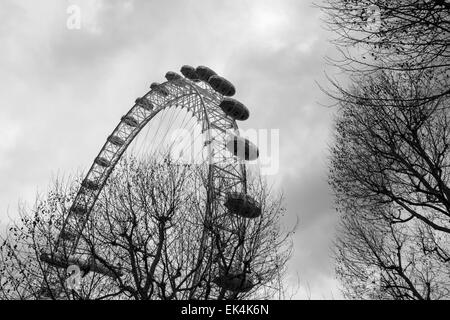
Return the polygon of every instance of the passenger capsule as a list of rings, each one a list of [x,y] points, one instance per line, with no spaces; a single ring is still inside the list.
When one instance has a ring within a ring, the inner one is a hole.
[[[217,75],[214,75],[209,78],[208,82],[214,90],[221,94],[225,96],[233,96],[236,92],[234,85],[229,81],[226,79],[222,77]]]
[[[182,66],[181,70],[180,70],[183,75],[187,78],[194,81],[198,81],[199,79],[199,77],[194,67],[187,65],[183,65],[185,66]]]
[[[127,115],[125,116],[123,116],[121,120],[127,125],[133,127],[137,127],[139,125],[138,121],[131,116]]]
[[[82,186],[87,189],[92,190],[94,191],[99,189],[99,185],[98,183],[88,179],[87,179],[82,182]]]
[[[90,271],[106,275],[111,277],[122,276],[123,274],[122,270],[118,267],[106,265],[99,261],[92,258],[86,259],[79,259],[81,258],[71,256],[67,257],[63,254],[42,252],[40,256],[40,261],[47,263],[52,266],[62,268],[66,268],[70,265],[75,265],[79,266],[82,271],[86,273]]]
[[[233,136],[227,141],[226,145],[227,149],[236,156],[241,159],[250,161],[255,160],[259,157],[259,151],[257,147],[251,142],[247,139],[239,136]]]
[[[153,109],[153,104],[149,101],[147,99],[143,98],[139,97],[141,98],[137,98],[135,101],[136,104],[148,111],[152,111]]]
[[[225,97],[222,101],[219,106],[227,115],[236,120],[238,120],[243,121],[248,119],[249,117],[249,111],[247,107],[242,103],[234,99]]]
[[[65,228],[61,233],[60,236],[63,240],[72,241],[73,241],[77,238],[77,234],[73,231],[69,229]]]
[[[44,285],[38,290],[37,294],[40,300],[50,300],[56,298],[61,297],[63,293],[63,289],[61,286],[53,288],[50,288],[46,285]]]
[[[259,217],[261,214],[261,208],[257,201],[250,196],[243,193],[228,193],[224,205],[230,212],[232,214],[240,216],[246,218],[251,219]]]
[[[121,146],[125,144],[125,141],[121,138],[117,136],[110,136],[108,139],[109,142],[115,145],[120,147]]]
[[[120,277],[124,274],[123,273],[120,267],[112,266],[103,264],[103,263],[93,258],[91,258],[81,264],[85,269],[94,272],[102,274],[109,276],[113,278]]]
[[[69,265],[68,259],[66,259],[63,255],[56,253],[52,253],[42,252],[39,258],[40,260],[41,261],[49,264],[53,266],[63,268],[67,268]]]
[[[96,164],[102,167],[106,167],[105,168],[110,166],[111,165],[110,161],[105,158],[101,157],[97,157],[94,161]]]
[[[77,205],[71,208],[71,212],[75,214],[76,215],[85,215],[87,212],[87,207],[85,206]]]
[[[196,68],[196,72],[200,80],[206,81],[207,83],[210,77],[216,75],[216,72],[215,72],[211,69],[205,66],[199,66]]]
[[[165,78],[169,81],[181,79],[181,75],[178,74],[178,73],[171,71],[170,71],[166,73]]]
[[[159,93],[164,96],[168,96],[170,93],[167,88],[166,88],[160,84],[156,82],[153,82],[150,86],[151,89]]]
[[[241,273],[242,274],[225,274],[218,277],[214,279],[214,283],[215,283],[220,287],[226,290],[237,292],[247,292],[251,290],[254,286],[253,282],[247,278],[245,274]]]

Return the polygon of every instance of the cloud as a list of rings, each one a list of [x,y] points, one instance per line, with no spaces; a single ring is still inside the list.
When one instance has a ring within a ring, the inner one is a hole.
[[[36,189],[44,190],[58,172],[71,172],[88,167],[111,130],[137,97],[146,92],[151,81],[162,81],[166,70],[178,71],[182,64],[209,65],[232,81],[237,89],[236,97],[247,105],[251,113],[250,120],[239,124],[245,129],[280,129],[280,173],[272,178],[285,192],[289,214],[287,223],[299,217],[300,227],[295,239],[295,251],[289,270],[293,282],[299,273],[303,290],[308,282],[313,297],[321,298],[337,291],[329,249],[335,222],[331,209],[330,192],[326,183],[326,150],[330,132],[331,110],[319,106],[317,102],[326,99],[315,83],[325,81],[323,74],[327,68],[322,57],[331,51],[321,24],[320,13],[306,1],[290,0],[235,0],[225,1],[191,0],[165,2],[161,1],[61,0],[45,1],[5,0],[0,3],[0,39],[2,46],[0,53],[0,87],[0,124],[2,140],[0,144],[0,181],[7,181],[0,186],[0,221],[5,221],[8,207],[12,216],[19,197],[32,203]],[[66,25],[69,5],[80,6],[82,23],[80,30],[69,30]]]

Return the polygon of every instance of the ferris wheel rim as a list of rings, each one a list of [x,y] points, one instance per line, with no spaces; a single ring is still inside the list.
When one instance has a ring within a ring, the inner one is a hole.
[[[112,160],[107,168],[103,172],[107,174],[101,174],[102,180],[100,184],[96,186],[96,190],[93,190],[93,195],[88,196],[89,205],[84,204],[86,208],[81,227],[76,230],[76,237],[75,241],[71,240],[72,244],[69,251],[73,254],[78,246],[78,242],[91,213],[94,208],[99,196],[106,184],[111,174],[125,152],[139,134],[153,119],[157,115],[162,111],[169,109],[174,106],[185,97],[196,96],[201,100],[202,111],[204,116],[203,121],[192,109],[180,103],[181,108],[186,108],[188,112],[192,114],[191,117],[196,119],[197,123],[202,125],[202,130],[207,129],[208,138],[211,139],[211,125],[209,117],[209,113],[206,107],[205,96],[210,100],[216,99],[218,101],[222,99],[218,94],[214,94],[213,90],[208,90],[208,87],[202,88],[194,82],[188,79],[183,78],[179,78],[162,83],[157,85],[164,88],[169,85],[174,85],[180,88],[180,83],[185,86],[187,85],[192,90],[182,95],[176,95],[171,99],[158,106],[151,99],[151,95],[159,93],[154,89],[149,90],[141,99],[147,99],[153,106],[153,110],[144,120],[140,122],[135,131],[128,135],[128,137],[115,153]],[[137,108],[141,107],[139,103],[135,103],[122,118],[109,136],[92,163],[83,180],[69,209],[68,217],[65,218],[64,226],[68,224],[69,217],[80,205],[79,199],[86,196],[86,189],[95,187],[86,183],[97,165],[96,161],[105,151],[110,144],[109,138],[113,137],[114,133],[118,132],[120,127],[123,123],[123,118],[131,114]],[[239,163],[240,169],[240,177],[237,179],[241,185],[245,185],[246,179],[245,164]],[[235,120],[224,114],[223,117],[228,119],[231,124],[231,129],[237,134],[239,134],[239,129]],[[61,236],[58,236],[56,250],[61,244],[62,239],[64,252],[67,249]],[[211,154],[213,148],[212,144],[208,144],[208,154]],[[214,170],[210,164],[209,170]],[[65,231],[63,226],[63,232]]]
[[[244,105],[235,100],[228,98],[228,102],[222,105],[227,96],[234,95],[234,86],[224,78],[211,76],[212,80],[206,78],[207,73],[215,72],[206,67],[201,66],[196,69],[184,65],[181,70],[185,78],[173,72],[168,72],[164,84],[152,83],[148,92],[136,100],[134,104],[122,118],[106,140],[84,177],[62,225],[62,229],[55,243],[55,250],[49,255],[42,255],[42,261],[54,266],[64,264],[71,261],[79,264],[76,259],[68,260],[70,256],[75,257],[80,252],[76,252],[80,239],[85,238],[83,231],[102,191],[116,166],[128,148],[139,134],[161,111],[169,109],[181,101],[179,106],[186,109],[202,128],[202,133],[207,131],[207,141],[209,161],[208,168],[207,203],[200,247],[197,262],[203,261],[203,247],[206,243],[203,238],[209,232],[206,224],[208,217],[212,217],[216,203],[225,208],[228,213],[240,216],[246,221],[261,215],[261,207],[247,195],[247,177],[245,161],[236,161],[243,156],[236,153],[238,142],[245,146],[244,160],[251,160],[247,156],[251,143],[246,139],[231,143],[233,150],[229,148],[229,137],[234,139],[240,135],[236,120],[246,120],[249,112]],[[99,264],[92,257],[85,261],[81,261],[93,271],[120,278],[120,270],[104,261]],[[234,277],[229,277],[230,266],[218,266],[227,272],[219,276],[219,282],[224,282],[223,290],[244,291],[241,282],[232,284]],[[199,281],[200,268],[196,269],[192,284],[190,296],[192,298]],[[200,69],[204,71],[204,79],[191,79]],[[215,151],[226,159],[215,163]],[[240,246],[239,261],[242,260],[244,247]],[[72,233],[67,240],[64,236],[72,227]],[[218,147],[216,151],[213,147],[213,139]],[[238,187],[242,192],[232,193]],[[110,157],[100,158],[108,152]],[[225,187],[225,193],[220,192],[221,187]],[[193,99],[183,103],[184,98]],[[220,180],[220,185],[215,185],[216,180]],[[182,69],[190,71],[188,75]],[[220,201],[224,195],[224,204]],[[82,197],[85,203],[79,202]],[[232,130],[230,137],[228,130]],[[74,221],[77,228],[73,228]],[[62,248],[62,255],[58,252]],[[196,103],[194,98],[199,98]],[[258,151],[255,145],[257,157]],[[232,160],[227,164],[226,160]],[[208,265],[212,262],[208,260]]]

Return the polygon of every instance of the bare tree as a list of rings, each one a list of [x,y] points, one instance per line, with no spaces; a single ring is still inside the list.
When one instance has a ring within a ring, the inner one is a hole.
[[[356,76],[355,81],[360,81],[359,76],[383,70],[393,73],[399,72],[401,76],[409,72],[420,73],[433,83],[433,89],[428,95],[421,98],[427,101],[450,94],[449,86],[450,48],[450,3],[446,0],[399,0],[395,1],[383,0],[325,0],[320,6],[326,15],[326,23],[329,28],[336,36],[334,41],[340,53],[337,57],[330,58],[331,63],[338,66],[349,75]]]
[[[80,255],[92,260],[103,272],[92,272],[81,264],[82,276],[80,290],[72,290],[65,285],[68,277],[66,268],[53,268],[42,262],[42,251],[50,255],[58,233],[75,194],[79,181],[66,183],[57,182],[47,196],[39,199],[31,212],[22,207],[20,221],[11,226],[1,246],[0,269],[0,296],[4,299],[37,299],[42,293],[42,285],[51,292],[51,298],[81,299],[236,299],[276,297],[284,292],[282,278],[291,249],[290,231],[282,231],[279,220],[284,214],[281,195],[273,195],[260,177],[249,179],[248,190],[261,204],[262,216],[251,220],[230,215],[224,206],[218,205],[212,220],[205,220],[207,186],[205,182],[206,167],[175,164],[167,156],[163,162],[152,159],[144,161],[129,158],[118,165],[102,192],[83,232]],[[249,279],[240,279],[239,284],[252,284],[238,290],[224,290],[219,275],[238,274]],[[200,241],[203,230],[207,232],[207,245],[202,247]],[[204,250],[200,256],[200,247]]]
[[[336,80],[330,78],[334,90],[326,90],[339,106],[334,144],[331,150],[330,182],[336,194],[337,209],[341,214],[340,234],[336,242],[337,273],[343,284],[345,294],[352,298],[434,299],[448,298],[449,283],[446,276],[448,272],[449,195],[448,190],[448,117],[449,81],[450,5],[446,0],[401,0],[397,1],[375,0],[326,0],[319,5],[326,14],[326,24],[336,36],[334,42],[340,54],[329,59],[332,65],[339,67],[350,80],[350,88],[345,87]]]
[[[450,177],[450,116],[448,108],[449,99],[446,95],[424,104],[423,99],[433,88],[424,80],[417,78],[407,82],[401,81],[389,71],[381,71],[365,78],[361,83],[348,92],[342,92],[336,124],[335,142],[331,149],[330,183],[335,192],[337,208],[341,215],[341,226],[336,245],[337,273],[343,284],[345,295],[354,298],[437,299],[449,298],[450,282],[448,278],[450,258],[450,191],[449,187]]]

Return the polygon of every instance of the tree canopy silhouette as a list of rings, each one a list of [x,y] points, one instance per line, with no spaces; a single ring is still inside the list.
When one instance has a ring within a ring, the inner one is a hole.
[[[12,224],[2,244],[0,254],[0,298],[5,299],[38,299],[42,291],[42,282],[52,292],[52,299],[236,299],[277,297],[284,293],[282,278],[291,249],[290,231],[283,230],[279,222],[285,212],[281,195],[271,194],[270,189],[258,175],[249,179],[248,190],[262,205],[262,216],[251,220],[231,216],[223,206],[216,207],[213,221],[205,220],[206,193],[206,167],[173,163],[168,156],[163,162],[156,159],[138,160],[130,158],[121,161],[102,192],[83,232],[81,243],[82,254],[108,270],[109,275],[91,272],[82,269],[81,287],[76,291],[66,286],[67,272],[65,268],[50,267],[40,260],[41,252],[51,250],[75,194],[79,181],[64,183],[57,180],[46,196],[39,199],[32,211],[22,208],[20,221]],[[241,290],[224,289],[220,284],[219,275],[231,274],[236,271],[252,280],[252,286]],[[203,231],[208,233],[208,244],[199,261],[200,240]],[[198,270],[200,276],[196,280],[195,275]]]
[[[418,81],[397,82],[385,72],[373,77],[366,77],[363,85],[354,87],[355,94],[342,100],[336,122],[335,142],[331,149],[330,183],[336,195],[337,210],[341,213],[340,234],[336,242],[337,273],[344,285],[344,293],[352,298],[436,299],[450,298],[450,283],[448,279],[450,256],[450,191],[449,187],[450,169],[450,115],[448,109],[449,97],[444,97],[424,104],[419,102],[406,104],[405,101],[420,101],[420,97],[428,93],[426,83]],[[378,100],[385,97],[394,101],[388,105],[379,105]]]

